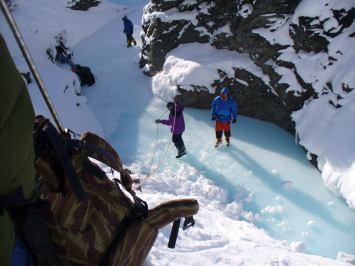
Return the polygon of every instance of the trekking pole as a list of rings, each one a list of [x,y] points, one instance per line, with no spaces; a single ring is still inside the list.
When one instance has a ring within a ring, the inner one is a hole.
[[[31,72],[34,77],[43,97],[60,132],[64,135],[67,135],[57,113],[52,103],[45,87],[40,77],[37,69],[26,46],[19,30],[4,0],[0,0],[1,9],[5,17],[14,36],[23,55],[29,67]]]

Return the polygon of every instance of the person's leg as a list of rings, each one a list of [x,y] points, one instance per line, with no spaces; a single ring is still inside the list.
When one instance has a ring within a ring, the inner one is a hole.
[[[223,125],[221,122],[217,121],[216,122],[215,126],[216,138],[217,140],[215,144],[215,147],[217,147],[222,143],[222,139]]]
[[[176,158],[180,158],[182,156],[186,154],[186,148],[183,141],[182,136],[182,134],[176,134],[176,135],[174,134],[172,138],[172,140],[176,147],[178,151],[178,156],[177,154]]]
[[[223,123],[223,126],[226,143],[226,146],[229,146],[230,144],[229,140],[231,136],[230,125],[230,121]]]
[[[133,37],[132,35],[131,41],[134,45],[135,47],[137,45],[136,41]]]
[[[127,47],[130,47],[131,46],[131,42],[132,36],[130,35],[126,35],[127,39],[127,45],[128,43]]]

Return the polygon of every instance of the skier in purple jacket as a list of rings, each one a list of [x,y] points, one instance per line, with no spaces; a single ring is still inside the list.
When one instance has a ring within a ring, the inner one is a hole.
[[[184,108],[182,105],[175,102],[175,104],[172,102],[168,102],[166,106],[170,111],[169,118],[168,120],[161,120],[159,119],[155,120],[156,125],[157,124],[162,123],[162,124],[170,126],[170,127],[172,134],[173,132],[172,141],[175,145],[178,151],[178,156],[177,154],[176,158],[179,158],[186,154],[186,150],[182,137],[182,135],[185,130],[185,125],[183,113]]]

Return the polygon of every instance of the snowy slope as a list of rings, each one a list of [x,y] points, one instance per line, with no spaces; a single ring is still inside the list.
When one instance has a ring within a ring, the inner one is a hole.
[[[309,0],[302,0],[296,9],[294,15],[285,14],[283,18],[274,14],[268,14],[269,24],[267,28],[261,28],[253,29],[253,33],[258,34],[272,44],[279,44],[289,47],[281,50],[277,60],[294,64],[297,71],[305,83],[311,84],[317,95],[305,103],[303,108],[293,113],[292,118],[296,124],[296,129],[300,144],[308,150],[307,158],[311,160],[311,153],[317,156],[318,167],[322,172],[322,176],[326,185],[335,195],[344,197],[351,208],[355,209],[355,138],[353,137],[355,129],[355,64],[354,39],[355,23],[351,19],[355,5],[355,0],[321,0],[317,1]],[[167,54],[163,70],[153,77],[153,89],[154,93],[165,100],[171,100],[177,95],[178,91],[175,87],[180,86],[186,90],[192,90],[194,86],[203,86],[214,94],[214,89],[211,85],[214,81],[219,79],[217,69],[221,69],[230,77],[234,77],[233,67],[245,69],[254,75],[261,78],[265,84],[269,84],[270,79],[247,55],[225,50],[218,50],[207,44],[185,44],[178,47]],[[292,25],[299,25],[300,18],[309,17],[311,28],[313,35],[319,35],[329,42],[326,50],[318,53],[295,49],[296,43],[289,35],[295,31]],[[201,10],[194,10],[190,12],[180,12],[177,8],[168,10],[164,12],[148,12],[152,3],[145,5],[143,21],[147,22],[154,18],[159,18],[166,23],[175,20],[187,20],[196,25],[196,16],[200,13],[208,13],[206,9],[214,5],[212,1],[210,5],[204,3],[200,5]],[[273,60],[266,62],[282,77],[279,83],[285,83],[289,85],[286,92],[291,91],[297,98],[304,90],[299,83],[293,70],[279,65]],[[250,3],[242,5],[240,12],[244,17],[248,17],[253,11],[253,7]],[[215,34],[222,32],[230,34],[228,25],[212,34],[207,32],[201,26],[201,35],[209,35],[212,41]],[[339,22],[348,15],[350,23]],[[145,40],[148,45],[151,40],[145,36]],[[236,80],[248,86],[245,81]],[[148,63],[144,69],[150,69]],[[209,57],[201,56],[208,53]],[[275,92],[270,85],[271,91]],[[335,16],[340,12],[340,16]]]
[[[353,256],[340,253],[337,261],[322,257],[298,253],[303,251],[304,247],[302,242],[289,243],[271,238],[262,230],[257,229],[253,224],[237,220],[244,212],[241,205],[237,203],[225,204],[228,194],[226,190],[217,186],[211,181],[197,174],[195,168],[183,168],[177,174],[167,170],[155,175],[154,179],[150,180],[144,190],[144,195],[149,201],[150,207],[172,198],[193,197],[199,200],[200,206],[199,217],[193,230],[182,231],[178,240],[179,246],[174,250],[169,250],[166,246],[171,227],[163,228],[145,264],[150,265],[313,265],[350,265],[342,261],[355,261]],[[107,114],[107,121],[99,120],[87,103],[86,97],[75,94],[90,88],[80,88],[77,77],[66,66],[51,63],[47,58],[45,52],[47,48],[53,47],[55,42],[54,37],[65,30],[66,43],[70,48],[81,47],[87,37],[98,33],[101,28],[126,14],[130,14],[130,10],[109,3],[105,1],[97,8],[84,12],[75,12],[65,8],[67,1],[57,1],[35,0],[31,1],[17,0],[19,6],[12,12],[55,106],[64,125],[78,133],[88,130],[103,136],[112,133],[112,128],[109,124],[126,112],[118,107],[117,114]],[[28,69],[2,16],[0,16],[0,32],[5,38],[16,63],[20,71],[27,72]],[[36,113],[50,116],[35,84],[32,83],[28,86]],[[130,72],[118,74],[127,76],[132,81],[146,82],[146,77],[140,78],[141,70],[129,68]],[[147,172],[146,165],[138,164],[129,166],[135,173]],[[125,41],[122,35],[119,41],[116,33],[102,32],[106,34],[112,34],[113,43],[118,41],[124,45]],[[132,92],[125,87],[117,86],[125,96],[131,97]],[[133,7],[141,12],[145,1],[138,1]],[[198,177],[195,183],[186,179],[191,172]],[[134,65],[134,52],[130,61],[118,62],[118,64]],[[99,82],[90,89],[100,89],[96,86],[113,85],[108,83],[99,83],[101,77],[97,77]],[[85,62],[85,56],[78,52],[76,56],[80,62]],[[94,44],[85,44],[86,49],[94,48]],[[91,56],[99,56],[99,51],[94,50]],[[109,64],[106,71],[112,71],[113,65]],[[138,84],[145,89],[150,89],[144,84]],[[143,97],[149,95],[142,91]],[[111,103],[109,98],[104,104]],[[121,140],[129,142],[129,137],[127,133],[127,140]],[[132,105],[126,103],[127,107]]]

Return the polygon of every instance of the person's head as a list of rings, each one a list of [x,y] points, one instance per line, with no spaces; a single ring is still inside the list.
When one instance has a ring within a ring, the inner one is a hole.
[[[227,99],[229,96],[229,91],[227,87],[226,87],[222,89],[220,96],[221,96],[223,100]]]
[[[125,16],[121,19],[125,22],[126,22],[128,18],[126,17],[128,16]]]
[[[172,102],[168,102],[166,106],[169,110],[172,110],[173,106],[174,108],[174,103]]]

